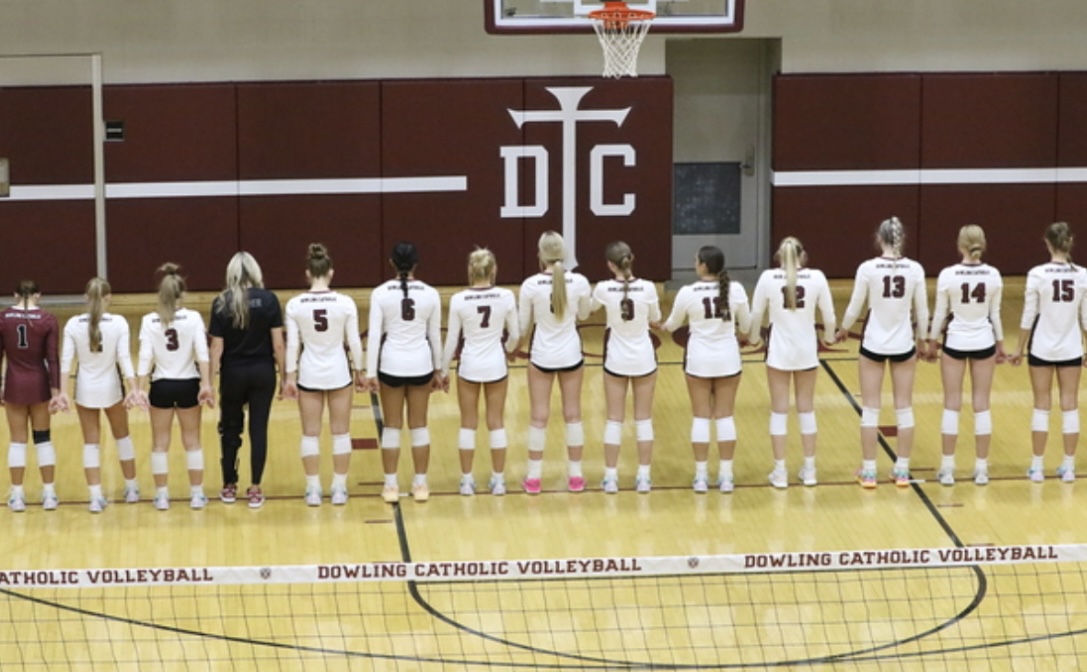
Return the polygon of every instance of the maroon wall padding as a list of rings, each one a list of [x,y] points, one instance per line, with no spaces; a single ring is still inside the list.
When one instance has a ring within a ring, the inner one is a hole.
[[[1087,72],[1066,72],[1059,74],[1058,162],[1057,166],[1068,167],[1080,167],[1087,166]]]
[[[609,242],[622,239],[630,245],[635,255],[635,274],[653,281],[671,278],[672,141],[672,79],[664,77],[641,77],[617,80],[585,79],[561,80],[526,80],[525,110],[555,110],[559,104],[546,87],[567,86],[592,86],[591,90],[581,99],[579,110],[611,110],[631,108],[621,127],[609,122],[582,122],[577,125],[577,250],[578,270],[593,281],[610,277],[604,257],[604,249]],[[537,243],[540,234],[549,229],[562,232],[562,132],[559,123],[531,123],[525,125],[524,140],[525,145],[544,145],[550,153],[550,208],[545,218],[525,219],[524,248],[526,274],[537,271]],[[601,144],[630,144],[636,149],[636,166],[624,167],[620,158],[605,159],[603,188],[605,204],[620,203],[625,192],[635,194],[635,211],[628,217],[595,216],[590,209],[590,155],[593,146]]]
[[[309,244],[315,242],[324,244],[333,260],[335,273],[333,281],[334,287],[369,287],[378,284],[387,274],[387,254],[381,254],[381,205],[378,195],[334,194],[330,195],[276,196],[251,196],[241,199],[241,247],[254,255],[262,266],[266,285],[271,288],[302,290],[306,285],[305,271]]]
[[[238,200],[230,197],[192,197],[181,199],[111,199],[107,201],[107,240],[109,275],[114,292],[147,292],[156,290],[155,268],[168,261],[180,264],[190,290],[215,290],[223,286],[226,263],[237,249]]]
[[[237,153],[235,87],[231,83],[176,85],[110,86],[103,91],[104,118],[124,122],[125,139],[105,144],[107,183],[206,181],[231,181],[237,179]],[[225,263],[238,248],[238,202],[234,195],[203,198],[168,198],[108,199],[107,204],[107,248],[109,277],[116,291],[141,292],[154,289],[153,269],[170,260],[181,264],[191,290],[213,290],[222,287]]]
[[[849,278],[854,276],[857,266],[864,260],[878,254],[874,235],[881,221],[891,216],[898,216],[906,224],[906,256],[917,257],[920,238],[916,225],[918,218],[919,188],[911,185],[892,186],[795,187],[774,189],[772,203],[774,218],[771,256],[775,253],[782,238],[793,235],[800,240],[808,254],[810,265],[823,271],[828,277]]]
[[[1085,252],[1083,248],[1087,239],[1087,184],[1080,183],[1078,184],[1058,184],[1056,188],[1056,206],[1053,221],[1065,221],[1070,224],[1074,233],[1079,232],[1080,246],[1073,251],[1074,257],[1081,262]]]
[[[862,75],[811,75],[777,76],[774,81],[773,170],[781,171],[899,169],[915,168],[919,165],[921,133],[921,76],[909,74],[866,74]]]
[[[90,86],[59,86],[55,87],[4,87],[0,92],[0,157],[8,158],[11,182],[20,185],[74,184],[92,184],[94,180],[92,105],[92,91]]]
[[[44,294],[81,294],[84,290],[87,280],[95,275],[94,218],[94,201],[22,201],[4,202],[0,199],[0,221],[3,227],[2,263],[0,263],[0,293],[8,297],[21,279],[36,279]]]
[[[467,176],[467,192],[384,194],[380,248],[381,276],[389,277],[393,273],[387,262],[392,245],[404,239],[417,244],[420,254],[419,278],[435,284],[458,285],[466,283],[467,256],[477,246],[489,248],[497,257],[500,283],[519,283],[525,276],[522,248],[522,220],[500,218],[505,186],[500,146],[522,145],[522,136],[507,109],[522,109],[524,84],[521,80],[496,79],[492,80],[416,80],[387,82],[382,85],[382,169],[385,177]]]
[[[1054,167],[1057,159],[1058,77],[1057,73],[1000,73],[996,74],[930,74],[923,77],[922,168],[955,168]]]
[[[962,225],[973,223],[978,224],[985,230],[988,248],[984,258],[1006,275],[1024,274],[1033,266],[1046,260],[1046,253],[1042,238],[1045,229],[1052,220],[1056,191],[1054,184],[994,184],[990,185],[925,185],[921,191],[921,250],[918,259],[924,266],[928,275],[935,276],[942,267],[961,261],[961,255],[956,250],[957,234]]]
[[[382,121],[380,114],[380,85],[376,82],[284,82],[241,84],[237,86],[239,178],[243,180],[381,178]],[[386,275],[376,252],[380,242],[381,220],[381,194],[353,194],[278,196],[245,196],[240,201],[239,246],[253,253],[261,264],[269,287],[298,288],[306,283],[303,275],[309,242],[325,243],[336,267],[335,284],[342,287],[372,286]]]
[[[124,141],[105,143],[106,179],[108,183],[157,181],[232,180],[237,179],[237,150],[235,86],[231,84],[187,84],[175,85],[109,86],[103,91],[103,112],[106,120],[124,122]]]

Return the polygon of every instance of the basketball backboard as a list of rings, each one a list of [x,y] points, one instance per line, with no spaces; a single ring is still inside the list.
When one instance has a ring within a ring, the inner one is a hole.
[[[568,33],[591,32],[592,28],[587,16],[588,12],[604,7],[604,0],[484,0],[486,31],[493,34],[528,33]],[[631,8],[656,12],[650,31],[657,33],[711,32],[716,33],[739,32],[743,26],[743,0],[631,0],[628,4]]]

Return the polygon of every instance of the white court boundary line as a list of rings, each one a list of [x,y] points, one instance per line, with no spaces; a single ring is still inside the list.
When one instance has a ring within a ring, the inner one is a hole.
[[[778,187],[849,186],[891,185],[998,184],[1019,184],[1080,183],[1087,182],[1087,167],[1066,167],[1062,168],[945,169],[874,170],[842,171],[776,171],[771,173],[771,185]]]
[[[661,577],[825,571],[941,568],[1087,561],[1087,544],[1069,544],[905,549],[859,550],[680,556],[426,562],[380,562],[309,565],[38,570],[0,570],[0,589],[37,589],[141,587],[311,583],[315,584],[368,583],[392,581],[445,582],[468,579],[482,581]]]

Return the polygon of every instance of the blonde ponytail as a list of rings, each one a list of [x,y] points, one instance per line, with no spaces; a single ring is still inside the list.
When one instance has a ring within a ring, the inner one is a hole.
[[[111,287],[106,280],[96,277],[88,281],[85,290],[88,301],[89,320],[88,324],[90,352],[101,352],[101,333],[100,324],[104,309],[105,297],[111,294]]]

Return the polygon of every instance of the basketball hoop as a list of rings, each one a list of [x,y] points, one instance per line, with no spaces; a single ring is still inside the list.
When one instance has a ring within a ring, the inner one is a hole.
[[[637,77],[636,66],[639,50],[654,17],[654,12],[629,8],[625,2],[617,1],[605,1],[603,8],[589,12],[588,16],[598,37],[604,53],[604,67],[603,76],[617,78],[625,76]]]

